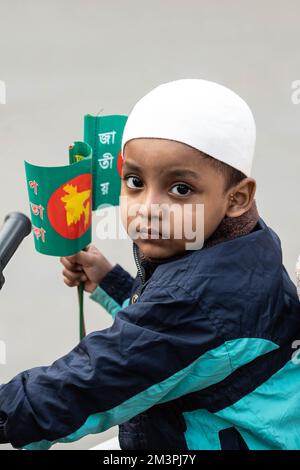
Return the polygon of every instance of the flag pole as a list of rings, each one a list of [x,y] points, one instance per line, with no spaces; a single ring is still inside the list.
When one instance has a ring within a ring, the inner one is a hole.
[[[84,316],[84,283],[82,280],[77,288],[78,295],[79,311],[79,339],[80,341],[85,337],[86,333],[85,323]]]
[[[84,281],[80,281],[80,283],[78,287],[77,288],[78,299],[79,311],[79,340],[81,341],[86,335],[86,331],[84,315]],[[75,144],[69,146],[69,163],[72,164],[77,162],[84,158],[86,156],[77,154],[75,147]],[[86,246],[83,250],[83,251],[87,251],[87,247]],[[81,144],[81,142],[77,142],[77,145]],[[79,148],[79,152],[81,153]]]

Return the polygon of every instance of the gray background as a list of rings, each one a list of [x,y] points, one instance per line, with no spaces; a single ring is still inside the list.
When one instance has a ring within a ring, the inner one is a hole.
[[[258,184],[257,203],[260,214],[281,238],[285,265],[294,281],[294,265],[300,249],[298,205],[300,198],[299,132],[300,106],[291,102],[291,83],[300,78],[299,57],[300,31],[299,27],[300,5],[297,1],[152,0],[147,2],[139,0],[120,1],[82,0],[0,0],[0,78],[7,84],[7,105],[0,105],[0,156],[1,168],[0,201],[0,223],[8,212],[18,210],[29,213],[23,166],[24,158],[36,164],[62,165],[67,160],[67,146],[74,140],[82,138],[84,113],[97,114],[102,107],[105,113],[128,114],[137,99],[158,84],[180,78],[202,78],[216,81],[231,88],[243,97],[253,110],[257,125],[257,146],[253,172]],[[0,383],[6,382],[19,371],[35,366],[48,364],[74,347],[78,336],[76,292],[63,284],[59,260],[35,253],[31,237],[25,240],[6,270],[7,282],[0,295],[0,339],[6,342],[8,364],[0,366]],[[98,241],[94,242],[113,263],[118,262],[135,275],[135,270],[130,241]],[[96,304],[86,299],[86,312],[88,331],[106,328],[112,324],[109,315]],[[67,448],[88,448],[116,434],[117,429],[113,428],[99,435],[87,437]]]

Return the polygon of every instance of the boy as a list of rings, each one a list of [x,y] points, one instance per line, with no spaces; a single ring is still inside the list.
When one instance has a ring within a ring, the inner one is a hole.
[[[48,367],[40,367],[25,371],[0,388],[1,441],[29,449],[49,449],[54,442],[71,442],[89,433],[101,432],[118,424],[121,449],[300,449],[299,379],[300,370],[293,356],[293,342],[300,337],[300,306],[296,290],[283,265],[279,238],[258,215],[254,198],[256,183],[250,175],[255,143],[255,125],[251,111],[240,97],[221,85],[203,80],[178,80],[157,87],[140,100],[132,110],[124,130],[122,145],[123,160],[121,201],[123,221],[134,241],[133,248],[138,274],[135,280],[119,265],[114,266],[94,247],[62,260],[65,283],[72,287],[83,280],[91,298],[104,306],[114,319],[111,327],[88,335],[69,353]],[[178,226],[186,228],[186,220],[201,233],[203,243],[192,245],[184,230],[181,238],[175,237]],[[169,221],[167,238],[164,220],[175,205],[176,211]],[[199,221],[197,217],[204,205],[204,218]],[[181,210],[189,207],[186,219]]]

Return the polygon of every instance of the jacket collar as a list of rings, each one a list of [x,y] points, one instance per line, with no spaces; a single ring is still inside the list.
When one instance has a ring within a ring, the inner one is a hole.
[[[222,242],[234,239],[235,238],[246,235],[252,231],[256,226],[259,219],[259,215],[256,204],[254,199],[253,202],[249,210],[245,212],[245,213],[238,217],[225,217],[215,231],[204,243],[203,248],[207,248]]]
[[[259,219],[259,215],[255,199],[253,203],[248,211],[238,217],[225,217],[221,222],[215,231],[204,243],[202,249],[208,248],[215,245],[247,234],[255,230]],[[162,261],[151,261],[145,258],[135,243],[133,241],[135,253],[136,252],[138,260],[136,262],[140,264],[144,270],[146,279],[150,277],[158,265],[185,256],[181,254]]]

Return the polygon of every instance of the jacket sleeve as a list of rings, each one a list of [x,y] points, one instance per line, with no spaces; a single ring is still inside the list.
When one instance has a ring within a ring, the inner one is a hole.
[[[91,433],[99,433],[124,422],[154,405],[169,401],[207,386],[223,377],[227,367],[224,361],[214,362],[215,356],[210,352],[218,343],[215,330],[209,319],[202,313],[198,302],[177,286],[154,285],[145,289],[138,302],[120,310],[111,327],[89,334],[72,350],[49,366],[35,368],[22,372],[0,388],[0,415],[4,423],[2,431],[2,442],[10,441],[15,448],[48,449],[55,442],[71,442]]]
[[[117,313],[123,306],[127,305],[134,285],[134,278],[117,263],[106,275],[102,280],[97,287],[89,297],[96,302],[105,308],[110,315],[114,318]]]

